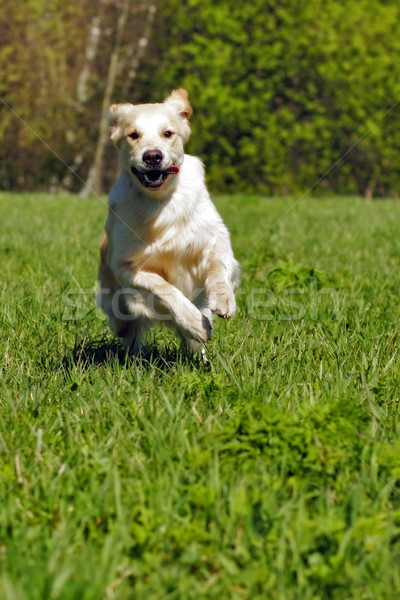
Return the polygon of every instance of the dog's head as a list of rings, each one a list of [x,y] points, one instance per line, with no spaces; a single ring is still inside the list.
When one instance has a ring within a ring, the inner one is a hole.
[[[135,105],[129,104],[115,104],[110,107],[108,114],[110,129],[111,139],[120,152],[120,157],[123,167],[128,171],[136,185],[150,193],[169,189],[168,181],[174,180],[172,176],[178,173],[184,157],[183,146],[190,136],[189,118],[192,113],[187,91],[182,88],[174,91],[163,103]]]

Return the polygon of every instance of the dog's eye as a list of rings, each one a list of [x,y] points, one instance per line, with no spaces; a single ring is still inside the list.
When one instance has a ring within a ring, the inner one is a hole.
[[[128,137],[129,137],[134,140],[138,139],[139,135],[135,132],[133,132],[129,134]]]
[[[169,130],[167,130],[166,132],[165,130],[164,136],[167,138],[169,138],[173,136],[173,132]]]

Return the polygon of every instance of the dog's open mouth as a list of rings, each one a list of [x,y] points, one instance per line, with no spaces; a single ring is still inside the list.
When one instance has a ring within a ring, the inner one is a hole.
[[[138,179],[143,186],[154,190],[158,189],[164,185],[168,178],[172,174],[176,174],[179,172],[179,168],[175,165],[171,165],[167,170],[163,171],[157,170],[153,170],[142,172],[133,167],[130,168],[132,172]]]

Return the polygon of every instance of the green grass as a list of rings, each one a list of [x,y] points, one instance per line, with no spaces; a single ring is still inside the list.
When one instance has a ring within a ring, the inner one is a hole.
[[[217,198],[217,204],[231,231],[234,248],[243,270],[243,283],[237,294],[239,309],[233,321],[217,321],[207,366],[180,353],[177,337],[163,329],[151,331],[145,360],[125,359],[93,301],[99,246],[106,210],[97,199],[1,194],[2,228],[0,234],[1,301],[0,550],[0,598],[7,600],[80,600],[115,599],[150,600],[379,599],[396,599],[400,592],[400,447],[399,388],[400,202],[389,200],[373,202],[351,198],[305,199],[293,207],[295,199],[231,196]]]

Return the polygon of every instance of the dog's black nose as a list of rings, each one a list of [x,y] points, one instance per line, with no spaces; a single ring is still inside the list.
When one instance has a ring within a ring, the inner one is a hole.
[[[148,166],[150,166],[154,167],[159,165],[163,158],[163,154],[162,154],[161,150],[156,149],[154,150],[145,151],[142,157],[143,162]]]

